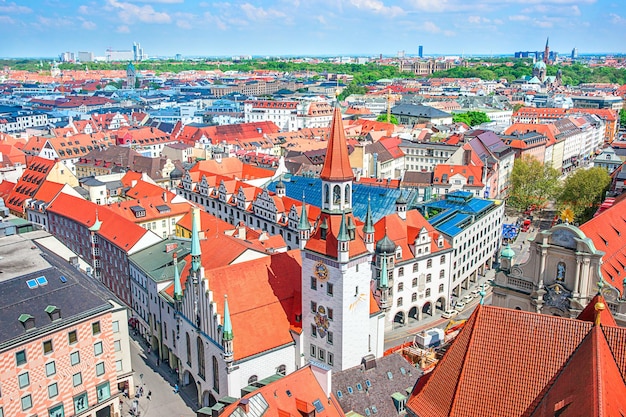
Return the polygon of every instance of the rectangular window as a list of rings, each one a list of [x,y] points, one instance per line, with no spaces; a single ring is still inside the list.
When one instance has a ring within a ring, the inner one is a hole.
[[[113,321],[112,324],[112,329],[113,333],[118,333],[119,331],[119,321]]]
[[[333,319],[334,312],[332,308],[327,308],[327,315],[328,319],[332,321]]]
[[[88,401],[88,396],[86,392],[83,393],[78,395],[74,397],[73,402],[74,402],[75,414],[77,414],[86,410],[89,408]]]
[[[118,372],[118,373],[123,371],[123,361],[121,360],[119,360],[115,362],[116,368],[116,372]]]
[[[333,343],[333,332],[331,332],[329,331],[327,335],[327,342],[332,345]]]
[[[311,277],[311,289],[313,290],[317,290],[317,279],[315,277]]]
[[[311,311],[312,313],[316,313],[317,311],[317,303],[313,301],[311,301]]]
[[[96,387],[97,391],[98,404],[110,398],[110,387],[109,382],[106,382]]]
[[[100,376],[104,374],[105,372],[105,366],[104,362],[100,362],[96,364],[96,376]]]
[[[103,347],[102,342],[98,342],[94,344],[94,355],[97,356],[98,356],[103,353]]]
[[[115,340],[114,343],[114,349],[116,352],[121,351],[121,341],[119,340]]]
[[[48,340],[43,342],[43,350],[44,354],[47,354],[53,352],[53,349],[52,340]]]
[[[68,338],[69,344],[72,344],[77,342],[77,331],[75,330],[68,332]]]
[[[100,323],[99,321],[97,322],[92,323],[92,334],[95,335],[99,334],[101,332]]]
[[[327,283],[327,293],[329,296],[333,296],[334,287],[333,284],[329,283]]]
[[[76,365],[80,363],[80,355],[79,351],[75,351],[70,354],[70,359],[71,365]]]
[[[16,352],[15,356],[16,358],[16,365],[19,366],[25,364],[27,361],[26,352],[25,350],[21,350],[21,351]]]
[[[23,411],[25,411],[31,408],[32,408],[32,398],[30,394],[21,398],[21,407]]]
[[[324,349],[319,349],[318,352],[318,356],[319,360],[324,361],[325,361],[325,353],[326,353]]]
[[[334,357],[333,353],[329,352],[328,351],[327,359],[328,357],[328,361],[327,363],[332,366],[334,361]]]
[[[58,387],[57,383],[54,383],[48,386],[48,394],[49,398],[53,398],[57,396],[58,394]]]
[[[30,373],[27,372],[23,373],[18,376],[19,388],[23,388],[28,386],[30,383],[29,378],[29,374]]]
[[[56,375],[56,368],[55,361],[53,361],[45,364],[46,376],[49,377],[54,375],[55,373]]]
[[[61,403],[49,409],[48,412],[49,417],[65,417],[63,404]]]
[[[311,327],[311,336],[316,337],[317,337],[317,326],[314,324],[312,324]]]
[[[315,358],[316,356],[316,347],[315,345],[311,345],[310,348],[310,356]]]
[[[78,386],[82,384],[82,375],[80,371],[72,376],[73,380],[73,385],[74,387]]]

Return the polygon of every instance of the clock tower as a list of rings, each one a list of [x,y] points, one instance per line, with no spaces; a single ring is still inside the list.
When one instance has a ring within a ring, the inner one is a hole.
[[[312,229],[311,235],[302,249],[302,326],[305,357],[310,361],[322,362],[334,370],[342,370],[359,365],[363,357],[369,355],[382,356],[384,335],[384,315],[374,303],[371,307],[371,267],[372,253],[367,244],[368,233],[363,231],[363,226],[358,226],[352,212],[352,196],[353,174],[349,161],[347,144],[339,107],[335,105],[326,155],[320,175],[322,182],[322,210]]]

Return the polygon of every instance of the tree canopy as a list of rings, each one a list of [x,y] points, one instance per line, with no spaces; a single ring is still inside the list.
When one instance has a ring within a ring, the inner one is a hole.
[[[598,167],[587,169],[579,169],[568,176],[560,193],[557,199],[558,204],[562,207],[569,208],[573,211],[576,221],[583,223],[591,218],[600,204],[611,182],[611,179],[606,169]]]
[[[491,121],[485,112],[477,111],[470,111],[463,113],[457,113],[453,115],[453,122],[457,123],[460,122],[464,123],[471,127],[484,123]]]
[[[360,86],[354,81],[353,81],[339,94],[338,98],[340,101],[343,100],[350,95],[355,94],[365,94],[367,91],[365,87],[361,86]]]
[[[376,121],[381,122],[387,122],[387,115],[386,113],[382,113],[377,117]],[[395,125],[398,125],[398,120],[395,115],[390,115],[389,123],[391,123]]]
[[[559,172],[555,169],[548,165],[545,165],[536,159],[531,157],[515,160],[510,180],[512,188],[508,202],[510,205],[520,210],[525,210],[533,206],[538,207],[544,207],[548,201],[557,196],[560,191]]]

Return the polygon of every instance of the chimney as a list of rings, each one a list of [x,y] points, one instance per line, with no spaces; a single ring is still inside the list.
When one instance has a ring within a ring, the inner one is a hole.
[[[470,165],[471,161],[471,153],[472,151],[468,149],[464,150],[463,158],[463,162],[462,165]]]
[[[168,203],[166,202],[168,202],[167,193],[165,190],[162,194],[162,195],[164,202]]]
[[[312,361],[311,360],[310,364],[312,372],[328,399],[331,395],[332,389],[332,380],[331,369],[323,364]]]
[[[132,180],[131,183],[131,187],[135,187],[137,184],[137,180]]]
[[[249,412],[250,408],[249,403],[249,399],[247,398],[242,398],[239,402],[238,407],[242,409],[242,411],[246,414]]]

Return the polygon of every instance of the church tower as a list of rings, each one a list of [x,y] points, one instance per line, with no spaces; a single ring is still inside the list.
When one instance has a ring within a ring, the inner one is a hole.
[[[126,87],[129,89],[134,89],[136,84],[136,70],[133,64],[129,63],[126,70]]]
[[[546,41],[544,52],[543,62],[547,65],[549,64],[549,57],[550,53],[549,44],[549,36]]]
[[[322,182],[322,210],[312,229],[310,237],[302,246],[302,323],[305,356],[308,360],[324,363],[334,370],[339,371],[359,365],[363,357],[369,355],[382,356],[383,344],[384,315],[376,308],[373,314],[370,309],[371,291],[371,269],[372,249],[368,250],[368,239],[374,240],[369,229],[357,228],[352,211],[353,172],[349,161],[347,144],[339,107],[335,105],[325,161],[320,175]]]

